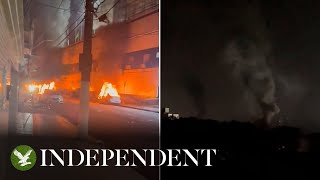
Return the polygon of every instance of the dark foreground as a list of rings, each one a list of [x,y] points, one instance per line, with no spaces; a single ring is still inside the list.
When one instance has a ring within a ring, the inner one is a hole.
[[[195,149],[199,148],[217,149],[217,153],[214,159],[212,167],[161,167],[161,173],[162,179],[260,179],[265,179],[272,180],[277,179],[281,180],[294,179],[319,179],[320,176],[318,163],[320,162],[320,138],[319,134],[304,134],[298,129],[287,127],[282,127],[270,129],[264,129],[258,128],[249,123],[229,122],[222,123],[217,121],[207,120],[201,120],[190,118],[186,119],[172,120],[163,119],[161,127],[161,148],[166,149],[182,148]]]
[[[276,180],[299,179],[303,180],[310,179],[319,179],[319,168],[318,164],[320,161],[319,134],[304,134],[298,129],[285,127],[270,129],[262,129],[248,123],[230,122],[220,123],[222,122],[191,119],[169,120],[163,119],[161,126],[161,149],[217,149],[217,153],[213,160],[213,167],[198,167],[193,166],[189,167],[161,167],[161,179],[165,180],[170,179],[259,179]],[[86,148],[95,148],[100,149],[107,148],[111,149],[118,148],[138,148],[124,145],[119,146],[111,143],[100,144],[92,142],[86,142],[75,139],[65,139],[32,137],[13,137],[1,139],[1,160],[0,179],[79,179],[110,179],[123,180],[148,179],[155,180],[159,179],[158,168],[110,167],[51,167],[43,168],[38,165],[29,171],[25,172],[18,171],[12,167],[9,158],[12,149],[18,145],[25,144],[29,145],[38,150],[41,148],[54,148],[58,149],[69,148],[83,149]],[[145,142],[142,136],[140,141]]]
[[[130,146],[124,147],[124,145],[109,145],[105,143],[97,143],[93,141],[86,141],[78,139],[57,138],[26,136],[21,136],[17,137],[13,137],[5,138],[1,137],[0,142],[1,151],[0,154],[0,179],[3,180],[28,179],[44,179],[48,180],[67,179],[87,180],[96,179],[110,179],[123,180],[127,179],[138,180],[158,179],[159,175],[159,167],[116,167],[115,163],[111,162],[108,167],[101,167],[103,166],[95,167],[96,166],[86,167],[86,163],[85,163],[78,167],[68,167],[67,165],[69,161],[67,159],[63,167],[54,157],[53,161],[56,166],[48,167],[41,167],[42,161],[40,149],[55,149],[62,158],[61,149],[77,149],[83,151],[86,149],[127,149],[131,148]],[[19,145],[27,145],[31,147],[36,151],[37,157],[36,165],[30,170],[25,172],[16,170],[11,164],[10,155],[13,149]],[[50,157],[48,154],[46,157],[47,165],[51,164]],[[81,161],[76,155],[72,160],[76,163]],[[92,165],[96,164],[97,161],[91,160]],[[99,155],[97,155],[97,159],[99,159]],[[67,155],[63,157],[70,157]]]

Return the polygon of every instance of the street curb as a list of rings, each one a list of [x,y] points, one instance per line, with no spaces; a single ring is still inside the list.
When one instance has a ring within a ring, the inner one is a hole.
[[[146,111],[150,112],[159,113],[159,109],[158,111],[154,110],[152,110],[141,108],[129,106],[123,105],[113,105],[116,106],[124,107],[134,109]]]
[[[115,106],[129,108],[139,110],[146,111],[150,112],[159,113],[159,110],[152,110],[141,108],[131,106],[125,105],[119,104],[121,105],[117,104],[111,104],[113,103],[107,104],[103,103],[99,103],[97,104],[108,105]]]
[[[94,103],[105,105],[109,105],[123,107],[134,109],[139,110],[150,112],[159,113],[159,109],[157,110],[152,110],[141,108],[131,106],[123,105],[119,104],[121,105],[115,104],[108,104],[96,102],[91,102]]]

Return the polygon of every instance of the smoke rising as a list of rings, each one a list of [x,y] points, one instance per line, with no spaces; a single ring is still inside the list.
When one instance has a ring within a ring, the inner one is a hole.
[[[119,87],[121,83],[122,71],[122,59],[124,59],[124,53],[127,46],[126,38],[128,35],[128,29],[125,23],[117,23],[119,24],[114,24],[104,27],[103,26],[96,30],[96,38],[94,38],[93,49],[93,60],[97,62],[96,67],[103,70],[101,74],[100,72],[101,78],[92,81],[100,84],[99,86],[105,82],[109,82]]]
[[[43,0],[42,0],[40,5],[35,2],[37,9],[32,10],[34,11],[35,20],[39,23],[36,23],[37,38],[43,38],[49,40],[54,40],[60,36],[66,29],[67,26],[69,22],[68,21],[70,17],[70,11],[62,9],[69,9],[70,7],[70,0],[64,0],[61,5],[59,9],[54,8],[45,6],[44,4],[50,5],[55,7],[59,7],[61,1]]]
[[[261,112],[259,118],[270,124],[273,117],[280,112],[280,110],[276,102],[276,85],[273,73],[268,63],[273,59],[272,45],[267,27],[269,22],[262,16],[261,5],[258,1],[254,2],[251,2],[243,8],[243,13],[240,18],[236,18],[239,22],[230,39],[226,41],[225,53],[223,59],[228,64],[232,65],[233,75],[244,85],[246,92],[252,94],[254,99],[259,105]]]
[[[71,14],[70,12],[61,10],[57,10],[56,17],[53,22],[51,29],[54,29],[53,34],[54,37],[56,38],[60,36],[65,31],[67,26],[68,26],[68,20]],[[65,0],[61,5],[62,8],[65,9],[69,9],[70,7],[70,3],[68,1],[70,0]]]
[[[233,72],[236,78],[238,78],[247,88],[248,92],[252,93],[259,105],[262,111],[261,117],[269,123],[274,115],[280,111],[276,103],[275,92],[276,91],[275,82],[271,71],[267,64],[266,60],[266,55],[262,48],[259,48],[257,44],[252,40],[247,37],[239,37],[234,40],[228,43],[225,52],[225,61],[229,64],[233,66]]]
[[[257,119],[263,116],[263,101],[275,107],[279,106],[281,110],[278,114],[274,116],[274,120],[281,120],[281,124],[309,129],[309,130],[320,131],[319,110],[320,102],[320,78],[319,69],[320,63],[319,59],[320,55],[318,48],[320,26],[319,25],[318,8],[320,4],[308,3],[296,1],[261,1],[261,7],[239,0],[226,3],[219,1],[212,1],[212,6],[198,1],[181,3],[170,1],[170,5],[162,3],[166,10],[162,15],[162,34],[161,66],[162,72],[161,76],[162,82],[161,101],[162,107],[168,107],[184,116],[196,116],[195,109],[199,110],[193,99],[192,94],[198,92],[181,81],[189,75],[184,72],[188,72],[194,76],[195,81],[200,81],[204,87],[205,97],[202,103],[206,108],[206,118],[222,120],[228,120],[232,119],[246,121],[252,118]],[[192,16],[185,15],[192,11]],[[190,93],[191,88],[196,92]],[[252,52],[255,48],[259,52]]]

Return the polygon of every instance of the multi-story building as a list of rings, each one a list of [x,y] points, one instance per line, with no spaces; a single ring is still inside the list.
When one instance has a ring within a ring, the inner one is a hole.
[[[33,19],[31,13],[32,0],[25,0],[24,3],[24,9],[23,13],[24,21],[24,53],[25,65],[24,65],[22,70],[29,76],[26,77],[29,77],[30,72],[33,70],[31,66],[32,52],[32,50],[34,46],[34,26]]]
[[[24,54],[29,52],[24,50],[24,30],[23,23],[24,25],[23,12],[23,1],[2,0],[0,3],[0,52],[1,90],[0,88],[1,95],[0,108],[2,109],[0,115],[2,130],[7,128],[3,128],[4,124],[8,126],[9,133],[15,133],[16,114],[18,110],[18,97],[19,75],[21,67],[25,64]],[[5,117],[10,117],[8,123],[3,123],[8,119]]]
[[[2,77],[1,86],[2,97],[6,96],[6,84],[11,84],[11,76],[13,72],[16,73],[19,71],[19,67],[25,63],[24,53],[28,53],[24,48],[24,30],[23,23],[24,25],[23,12],[23,1],[0,1],[0,65],[1,73]]]
[[[158,98],[159,88],[159,0],[124,0],[118,1],[107,1],[99,6],[97,17],[94,18],[94,26],[93,47],[92,51],[93,59],[93,70],[91,78],[91,91],[99,91],[104,82],[110,82],[115,85],[120,94],[134,95],[151,98]],[[74,36],[69,36],[65,42],[65,46],[62,52],[62,61],[65,66],[65,73],[62,77],[62,81],[60,86],[70,90],[75,90],[80,88],[80,73],[78,69],[79,55],[82,51],[83,27],[85,26],[79,24],[78,28],[74,32]],[[98,21],[99,17],[103,18],[102,22]],[[107,12],[106,16],[101,16]]]

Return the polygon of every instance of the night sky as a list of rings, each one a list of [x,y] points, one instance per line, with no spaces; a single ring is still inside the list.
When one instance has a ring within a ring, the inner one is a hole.
[[[169,107],[173,112],[178,113],[182,116],[193,116],[218,120],[229,120],[252,121],[261,115],[262,109],[258,99],[266,92],[270,84],[274,84],[274,88],[269,90],[273,92],[268,94],[281,111],[273,118],[285,124],[320,131],[320,44],[320,1],[278,0],[268,1],[244,1],[240,0],[213,2],[199,1],[176,1],[162,0],[161,6],[161,107]],[[246,42],[236,46],[240,52],[248,46],[253,48],[240,58],[229,49],[234,42]],[[269,84],[258,82],[251,86],[249,77],[258,77],[260,71],[265,73],[266,80]],[[242,65],[248,62],[256,65],[250,66]],[[239,73],[238,67],[248,73]]]

